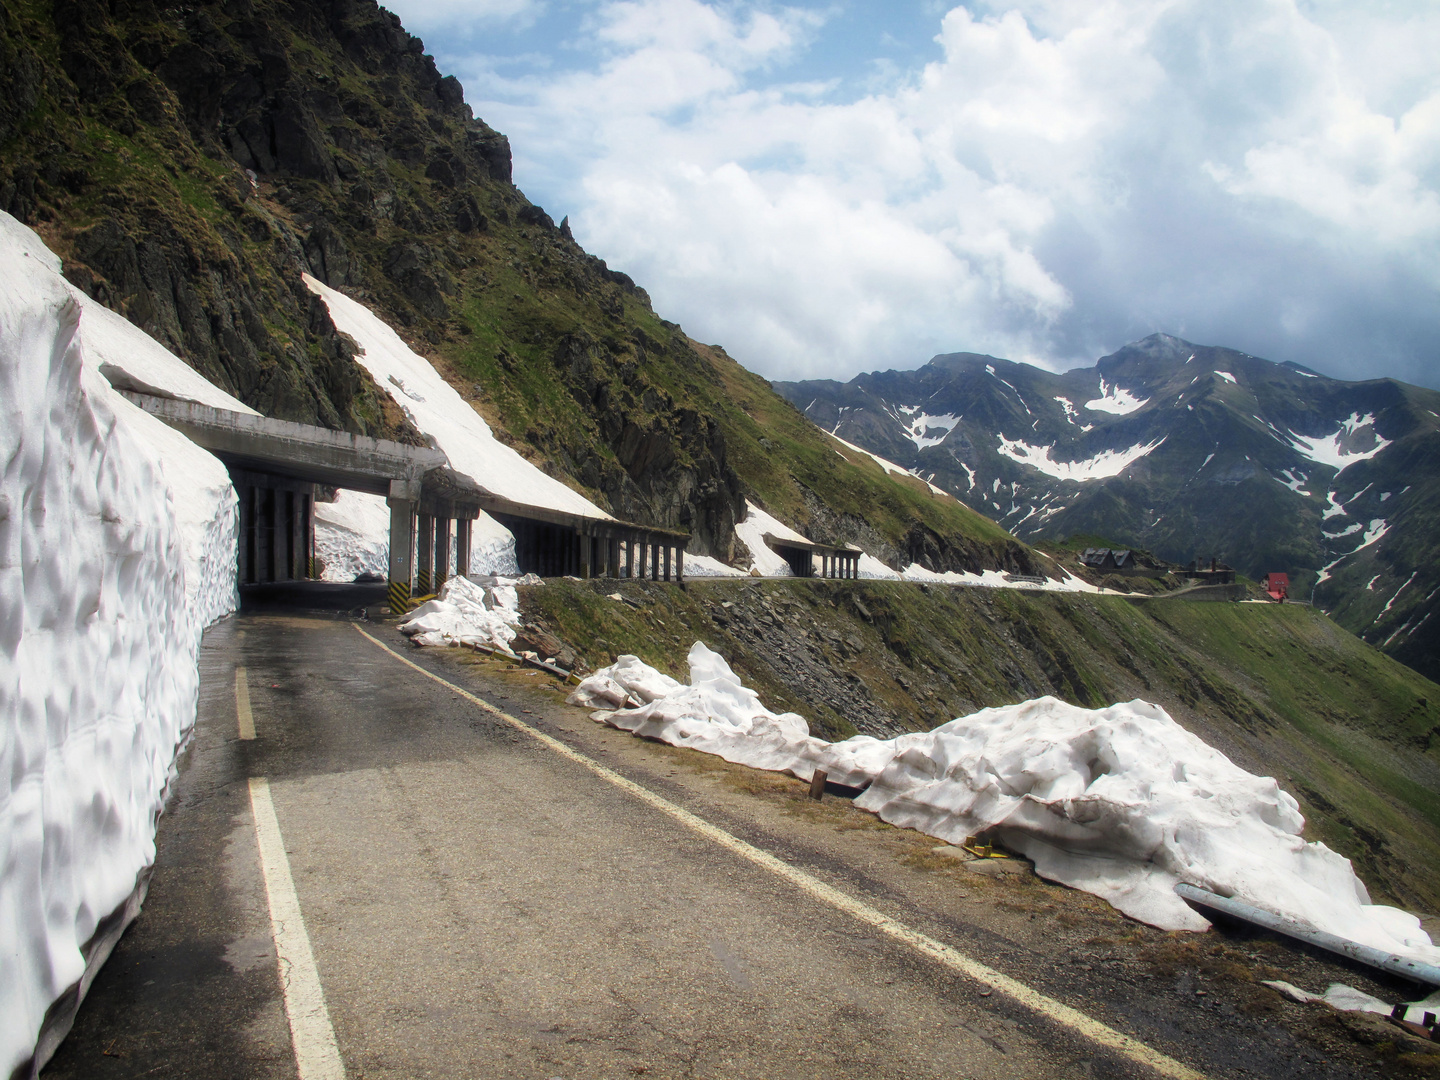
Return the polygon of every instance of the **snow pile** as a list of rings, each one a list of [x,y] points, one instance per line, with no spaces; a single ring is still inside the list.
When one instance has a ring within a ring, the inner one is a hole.
[[[323,299],[337,328],[355,339],[361,349],[357,360],[389,394],[420,431],[433,438],[438,448],[448,456],[450,466],[494,493],[522,503],[605,520],[611,516],[495,438],[486,421],[449,385],[426,359],[413,352],[389,325],[360,303],[305,275],[305,286]],[[478,572],[506,573],[516,570],[513,536],[483,512],[472,526],[471,566]]]
[[[1063,462],[1054,461],[1051,457],[1054,446],[1033,447],[1021,440],[1011,440],[1000,434],[998,451],[1016,462],[1029,465],[1041,472],[1061,480],[1072,480],[1083,483],[1088,481],[1116,476],[1136,461],[1148,455],[1165,441],[1165,437],[1147,444],[1137,444],[1128,448],[1106,450],[1088,459]]]
[[[604,714],[606,723],[640,736],[701,750],[733,762],[774,771],[794,771],[796,763],[808,754],[808,770],[812,770],[827,742],[809,737],[807,721],[795,713],[773,714],[764,708],[755,692],[744,687],[721,656],[697,641],[690,651],[691,686],[682,685],[629,654],[619,657],[616,663],[585,679],[568,699],[572,704],[621,710]],[[641,703],[635,708],[622,708],[628,700]]]
[[[750,552],[753,566],[764,577],[782,577],[793,576],[789,565],[784,558],[772,550],[764,540],[765,533],[780,539],[796,540],[807,545],[810,541],[747,500],[746,505],[747,511],[745,519],[735,525],[735,534]]]
[[[645,737],[713,753],[731,761],[808,778],[820,767],[833,781],[867,789],[855,802],[888,822],[955,843],[985,832],[1030,858],[1041,876],[1102,897],[1133,918],[1167,929],[1204,930],[1209,923],[1174,894],[1181,880],[1226,896],[1235,896],[1363,944],[1435,964],[1440,956],[1412,914],[1372,903],[1348,861],[1318,842],[1303,842],[1299,805],[1270,778],[1252,775],[1179,725],[1161,707],[1139,700],[1090,711],[1047,697],[960,717],[929,732],[882,740],[860,736],[835,744],[812,738],[802,717],[769,713],[717,655],[697,641],[690,653],[691,685],[680,687],[631,656],[585,680],[571,698],[577,704],[616,703],[613,684],[644,705],[596,713],[596,719]]]
[[[62,995],[86,987],[114,939],[97,933],[102,920],[126,906],[154,855],[154,831],[179,747],[196,717],[199,638],[204,625],[235,606],[236,499],[222,464],[112,390],[100,368],[124,370],[134,387],[146,386],[224,407],[239,406],[130,324],[79,294],[60,275],[60,262],[25,226],[0,213],[0,671],[0,763],[0,1040],[0,1075],[9,1075],[33,1055],[48,1057],[64,1028],[41,1029],[47,1009]]]
[[[1047,578],[1042,585],[1027,581],[1022,586],[1010,581],[1002,571],[987,569],[979,573],[951,571],[938,572],[930,570],[917,563],[911,563],[899,576],[905,580],[928,583],[970,586],[974,587],[1043,589],[1052,591],[1098,593],[1107,592],[1063,570],[1064,579]]]
[[[521,621],[516,584],[540,580],[528,574],[525,579],[496,576],[473,579],[457,576],[446,580],[436,597],[416,607],[398,629],[418,644],[429,646],[456,645],[486,645],[511,653],[510,644],[516,636],[515,628]]]
[[[858,560],[858,576],[863,579],[896,580],[901,579],[903,575],[869,554],[862,552]]]
[[[323,565],[322,580],[334,582],[350,582],[366,572],[388,577],[388,534],[391,514],[383,496],[341,489],[335,502],[315,502],[314,512],[315,552]]]
[[[692,554],[687,552],[684,556],[683,564],[684,574],[688,577],[742,577],[747,576],[745,572],[737,569],[711,556]]]

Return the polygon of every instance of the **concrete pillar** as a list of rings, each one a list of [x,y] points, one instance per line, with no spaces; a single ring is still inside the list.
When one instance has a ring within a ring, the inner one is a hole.
[[[614,578],[620,578],[620,540],[615,537],[606,537],[607,567],[606,576]]]
[[[470,565],[472,541],[472,521],[466,517],[456,520],[456,564],[458,576],[467,576],[470,570]]]
[[[306,569],[306,550],[304,542],[305,536],[303,519],[301,513],[303,506],[303,494],[296,492],[287,492],[286,502],[289,521],[289,578],[294,579],[302,579],[308,576]]]
[[[650,546],[650,577],[651,581],[660,580],[661,545],[653,541],[653,537]]]
[[[390,509],[388,595],[391,611],[398,614],[406,610],[407,603],[412,594],[412,555],[415,533],[415,502],[410,498],[386,498]]]
[[[419,596],[425,596],[433,593],[432,583],[433,561],[434,516],[422,513],[418,517],[415,594]]]
[[[302,495],[303,505],[302,517],[304,541],[305,577],[311,579],[316,578],[315,565],[314,504],[313,494]]]
[[[264,488],[262,497],[265,555],[263,581],[272,582],[278,579],[277,541],[278,537],[277,520],[278,512],[276,494],[274,488]]]
[[[679,583],[684,581],[683,565],[684,555],[684,547],[676,545],[676,579]]]
[[[436,592],[449,577],[451,532],[451,519],[447,516],[437,516],[435,520],[434,567],[433,581]]]
[[[636,575],[637,551],[637,542],[632,538],[628,540],[626,547],[626,577],[633,579]]]
[[[252,553],[254,529],[253,498],[253,488],[241,485],[237,489],[239,500],[239,539],[237,555],[237,568],[238,580],[240,584],[248,583],[251,579],[253,557]]]
[[[668,583],[671,579],[672,544],[666,543],[663,549],[663,580]]]

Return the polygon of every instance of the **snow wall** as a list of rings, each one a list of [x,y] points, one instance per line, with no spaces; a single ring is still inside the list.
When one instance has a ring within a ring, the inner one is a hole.
[[[60,275],[60,263],[27,228],[0,212],[0,673],[0,1076],[25,1075],[44,1063],[67,1030],[76,1004],[140,902],[155,854],[154,835],[177,755],[197,716],[199,639],[206,624],[235,608],[237,501],[222,463],[114,392],[98,371],[101,363],[177,365],[175,383],[191,377],[226,398],[129,323],[74,291]]]

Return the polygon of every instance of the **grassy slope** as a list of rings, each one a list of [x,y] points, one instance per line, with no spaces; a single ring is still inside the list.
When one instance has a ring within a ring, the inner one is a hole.
[[[1424,911],[1440,910],[1440,740],[1430,734],[1440,716],[1440,687],[1354,638],[1320,613],[1300,605],[1197,603],[1161,599],[1135,604],[1120,598],[977,589],[922,588],[894,583],[691,581],[686,588],[630,583],[622,589],[645,604],[640,610],[604,598],[615,584],[556,583],[526,592],[526,609],[581,649],[593,666],[627,650],[682,678],[689,644],[698,638],[727,655],[772,708],[799,711],[818,733],[844,738],[854,726],[814,688],[781,674],[776,651],[806,653],[831,668],[840,687],[853,674],[889,714],[911,728],[928,728],[951,717],[1048,693],[1090,708],[1140,697],[1163,704],[1179,722],[1253,772],[1276,776],[1307,813],[1309,839],[1320,839],[1353,860],[1375,895]],[[749,634],[735,619],[736,608],[778,612],[786,631]]]

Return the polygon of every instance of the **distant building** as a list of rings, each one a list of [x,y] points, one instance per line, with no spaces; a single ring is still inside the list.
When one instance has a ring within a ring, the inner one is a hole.
[[[1265,574],[1262,584],[1269,596],[1279,602],[1284,602],[1288,597],[1289,579],[1286,573],[1272,573]]]
[[[1134,553],[1129,550],[1102,548],[1087,548],[1081,553],[1080,562],[1088,568],[1099,571],[1126,571],[1135,569],[1136,565]]]
[[[1192,561],[1183,572],[1185,577],[1198,580],[1201,584],[1234,584],[1236,579],[1236,572],[1234,568],[1220,562],[1215,558],[1211,558],[1208,562],[1208,567],[1203,560]]]

